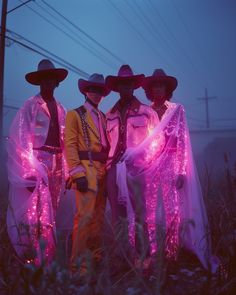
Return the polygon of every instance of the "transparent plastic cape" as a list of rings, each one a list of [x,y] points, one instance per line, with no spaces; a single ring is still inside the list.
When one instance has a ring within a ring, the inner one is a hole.
[[[134,244],[134,226],[135,222],[133,206],[134,202],[138,202],[137,193],[145,198],[145,221],[148,226],[148,230],[151,252],[154,253],[158,250],[158,238],[161,232],[165,232],[165,251],[166,255],[173,258],[177,256],[177,252],[180,247],[184,247],[195,253],[205,268],[214,270],[214,264],[212,260],[210,239],[207,216],[200,185],[193,158],[189,134],[184,109],[181,105],[168,102],[166,104],[168,108],[159,124],[140,145],[134,148],[128,148],[124,156],[123,162],[117,165],[117,182],[119,189],[119,201],[126,204],[129,221],[130,242]],[[177,190],[177,180],[180,176],[184,181],[183,187]],[[130,190],[134,192],[133,195],[129,193]]]
[[[56,239],[55,224],[55,210],[53,210],[50,192],[48,186],[48,181],[47,168],[42,161],[37,158],[38,151],[33,150],[33,139],[34,134],[32,131],[34,127],[36,114],[41,106],[35,103],[34,108],[30,108],[26,103],[18,112],[9,130],[9,137],[7,143],[8,160],[7,164],[8,168],[9,190],[9,204],[7,218],[7,223],[8,233],[13,246],[17,253],[24,261],[39,264],[43,261],[50,262],[55,254]],[[59,127],[64,125],[64,115],[59,112]],[[32,193],[26,188],[35,187]]]

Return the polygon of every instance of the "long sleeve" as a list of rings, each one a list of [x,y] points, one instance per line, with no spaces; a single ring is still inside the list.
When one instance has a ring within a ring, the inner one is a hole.
[[[8,161],[8,174],[9,182],[13,185],[18,187],[22,187],[35,186],[36,182],[43,178],[44,182],[47,183],[47,178],[45,170],[40,161],[35,157],[33,148],[34,146],[35,135],[34,131],[35,127],[35,119],[37,115],[38,111],[37,105],[35,103],[35,98],[33,97],[26,101],[23,107],[18,111],[12,124],[9,131],[9,138],[7,143]]]
[[[79,151],[79,136],[83,136],[80,133],[81,128],[80,127],[80,122],[78,118],[78,116],[74,110],[68,112],[66,116],[65,131],[65,150],[66,158],[69,169],[69,173],[72,177],[73,179],[81,177],[86,175],[85,170],[85,169],[81,163],[78,153]]]
[[[151,108],[152,112],[150,114],[149,131],[150,131],[154,129],[159,123],[159,119],[157,113],[153,110]]]
[[[179,106],[179,125],[177,137],[177,169],[176,173],[179,174],[184,175],[186,174],[187,156],[187,146],[186,148],[187,141],[186,143],[187,137],[187,124],[185,116],[185,111],[183,107],[181,106]]]
[[[26,178],[31,176],[36,175],[35,166],[35,159],[33,155],[33,134],[32,129],[33,119],[32,115],[33,113],[31,101],[27,101],[24,106],[20,109],[16,115],[12,124],[9,131],[8,150],[8,163],[9,171],[11,171],[14,176],[13,178],[17,177],[18,178]],[[17,169],[13,167],[17,167]]]

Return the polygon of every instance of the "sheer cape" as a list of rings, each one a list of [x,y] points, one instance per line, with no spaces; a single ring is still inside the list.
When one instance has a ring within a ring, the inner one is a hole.
[[[119,201],[126,204],[129,221],[129,230],[131,243],[134,243],[134,232],[135,222],[133,206],[131,204],[138,201],[140,197],[145,197],[146,222],[148,226],[148,230],[151,252],[154,253],[158,250],[158,245],[160,242],[160,232],[165,232],[165,252],[167,256],[176,258],[179,247],[184,247],[195,253],[204,267],[214,271],[214,267],[211,254],[211,247],[207,216],[200,185],[193,158],[189,132],[184,109],[182,105],[166,102],[167,110],[159,124],[139,146],[127,149],[122,162],[117,165],[117,184],[119,188]],[[184,184],[181,189],[177,189],[176,182],[180,174],[184,180]],[[135,198],[129,193],[130,189],[134,192]]]
[[[17,113],[11,125],[9,132],[9,137],[7,143],[8,160],[7,164],[8,168],[9,190],[9,204],[7,218],[7,223],[8,233],[13,246],[19,256],[26,262],[34,262],[38,264],[45,260],[50,263],[55,252],[56,242],[55,219],[55,213],[52,207],[51,195],[48,186],[48,179],[47,172],[42,162],[37,159],[37,152],[33,149],[36,136],[40,136],[34,132],[38,126],[36,119],[38,112],[45,113],[44,104],[41,97],[35,96],[26,101],[23,107]],[[61,129],[61,143],[63,139],[65,112],[64,108],[57,102],[58,110],[58,118]],[[47,126],[40,134],[41,138],[47,135]],[[63,158],[63,171],[67,171]],[[34,188],[32,194],[27,188]]]

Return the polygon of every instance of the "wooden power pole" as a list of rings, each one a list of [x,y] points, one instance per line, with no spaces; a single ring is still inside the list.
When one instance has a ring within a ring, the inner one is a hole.
[[[0,45],[0,143],[1,149],[2,151],[3,137],[3,112],[4,92],[4,70],[5,50],[5,40],[6,26],[7,6],[7,0],[2,0],[2,5],[1,22],[1,26]]]
[[[206,117],[206,128],[209,129],[210,127],[209,109],[209,99],[213,99],[217,98],[215,96],[209,97],[208,94],[207,88],[205,88],[205,97],[198,98],[199,100],[203,100],[205,101]]]

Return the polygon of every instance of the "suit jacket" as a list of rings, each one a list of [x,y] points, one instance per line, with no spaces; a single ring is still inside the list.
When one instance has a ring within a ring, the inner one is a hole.
[[[93,161],[92,167],[89,160],[80,160],[78,152],[81,151],[87,151],[88,149],[87,144],[86,144],[82,127],[82,123],[79,115],[76,110],[72,110],[67,113],[66,119],[65,138],[65,147],[66,157],[71,177],[74,179],[84,176],[86,176],[88,181],[88,187],[92,190],[97,191],[97,186],[98,180],[102,179],[105,175],[105,165],[97,161]],[[100,136],[100,132],[95,125],[91,113],[84,108],[83,109],[85,120],[93,130],[94,134],[88,127],[88,131],[90,139],[90,150],[93,152],[102,152],[102,147],[101,143],[98,138]],[[105,132],[105,118],[106,117],[102,118]]]
[[[28,147],[30,141],[34,148],[38,148],[44,145],[47,137],[50,121],[51,117],[46,103],[43,99],[40,94],[32,97],[27,100],[23,106],[19,111],[19,115],[14,119],[19,121],[19,132],[27,133],[31,137],[30,140],[24,136],[18,137],[22,147]],[[56,101],[57,104],[58,118],[60,133],[60,144],[63,149],[64,143],[64,136],[65,120],[66,112],[64,108],[60,103]],[[27,125],[27,130],[22,131],[20,128],[22,125],[22,121],[26,127]]]
[[[158,116],[154,110],[150,107],[141,103],[138,99],[134,97],[126,113],[125,117],[122,122],[120,111],[121,108],[118,101],[112,109],[106,114],[108,138],[111,146],[109,154],[108,167],[112,163],[116,163],[122,156],[125,152],[126,148],[134,147],[141,143],[148,135],[151,130],[156,127],[159,122]]]

